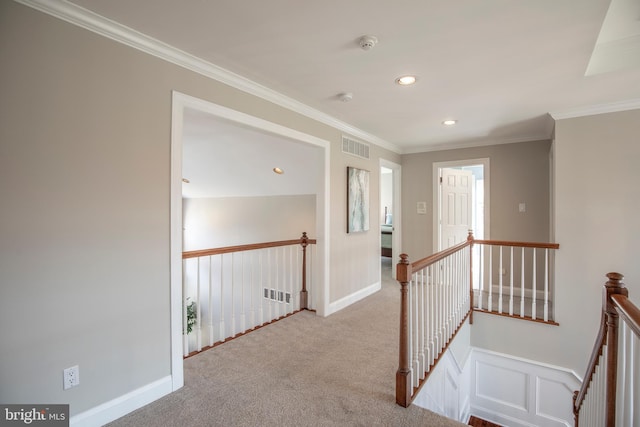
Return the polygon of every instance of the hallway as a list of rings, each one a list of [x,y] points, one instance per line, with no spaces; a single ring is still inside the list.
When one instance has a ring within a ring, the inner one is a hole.
[[[395,404],[395,373],[397,366],[399,299],[398,284],[391,279],[391,258],[383,258],[382,289],[373,295],[327,318],[321,318],[310,312],[302,312],[185,360],[185,387],[112,423],[111,427],[142,426],[359,426],[460,426],[463,425],[414,406],[405,409]]]

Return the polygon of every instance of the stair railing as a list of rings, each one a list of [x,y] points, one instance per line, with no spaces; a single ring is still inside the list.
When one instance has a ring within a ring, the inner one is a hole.
[[[574,393],[573,410],[576,427],[593,426],[616,427],[616,421],[622,426],[635,426],[640,424],[640,382],[638,378],[640,371],[640,309],[629,300],[627,289],[622,281],[623,275],[615,272],[607,274],[608,281],[604,285],[601,321],[582,387]]]
[[[396,402],[403,407],[408,407],[419,389],[465,321],[471,314],[471,248],[474,237],[469,233],[468,239],[464,242],[426,258],[410,263],[406,254],[400,254],[401,261],[397,265],[397,279],[401,286],[401,304],[399,350],[399,366],[396,376]]]
[[[268,242],[183,252],[183,345],[185,357],[191,355],[301,310],[313,309],[313,294],[308,282],[313,264],[315,239],[310,239],[305,231],[299,239]]]
[[[397,269],[397,279],[400,284],[401,300],[399,350],[399,367],[396,374],[396,402],[405,408],[409,405],[467,318],[472,324],[474,311],[558,325],[553,320],[552,300],[553,288],[551,281],[553,260],[552,251],[559,248],[559,244],[484,240],[474,240],[471,230],[466,241],[413,263],[409,262],[407,254],[401,254]],[[509,280],[503,284],[502,269],[509,272]],[[514,278],[514,271],[518,273],[519,280]]]
[[[553,299],[554,289],[552,268],[554,264],[555,250],[560,249],[557,243],[543,243],[485,240],[473,239],[475,266],[476,271],[473,277],[474,299],[474,310],[479,311],[557,325],[554,320]]]

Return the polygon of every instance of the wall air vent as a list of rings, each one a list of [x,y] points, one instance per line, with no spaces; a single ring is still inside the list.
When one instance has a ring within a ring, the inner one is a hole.
[[[342,152],[346,153],[365,159],[370,159],[370,146],[367,144],[350,138],[343,135],[342,138]]]

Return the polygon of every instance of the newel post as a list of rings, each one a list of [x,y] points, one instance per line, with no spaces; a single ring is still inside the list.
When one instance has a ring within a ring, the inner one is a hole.
[[[307,272],[306,263],[306,249],[308,245],[308,237],[306,232],[303,232],[300,242],[302,249],[303,254],[302,261],[302,289],[300,293],[300,309],[307,309],[308,301],[308,294],[306,286],[306,270]]]
[[[606,275],[609,280],[605,284],[603,294],[603,309],[606,315],[607,337],[607,352],[605,394],[605,425],[608,427],[614,427],[616,416],[616,392],[618,349],[618,316],[611,298],[612,295],[619,294],[628,296],[628,290],[622,282],[624,275],[613,272]]]
[[[412,267],[408,260],[408,254],[400,254],[401,261],[397,264],[396,276],[400,286],[401,297],[400,320],[399,353],[399,367],[396,374],[396,403],[404,407],[408,407],[411,402],[411,396],[412,392],[411,387],[409,363],[409,305],[408,298],[409,284],[412,273]]]

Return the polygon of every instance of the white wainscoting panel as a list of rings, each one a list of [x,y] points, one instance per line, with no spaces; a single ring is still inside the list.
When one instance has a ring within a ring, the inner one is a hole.
[[[557,427],[561,426],[572,427],[574,423],[572,409],[572,393],[581,386],[581,379],[573,372],[563,368],[477,348],[473,348],[471,355],[471,384],[470,388],[471,414],[492,422],[509,427]]]
[[[424,385],[413,401],[415,405],[432,411],[444,416],[463,422],[467,422],[470,415],[470,375],[471,363],[470,328],[467,320],[462,327],[432,372]]]

